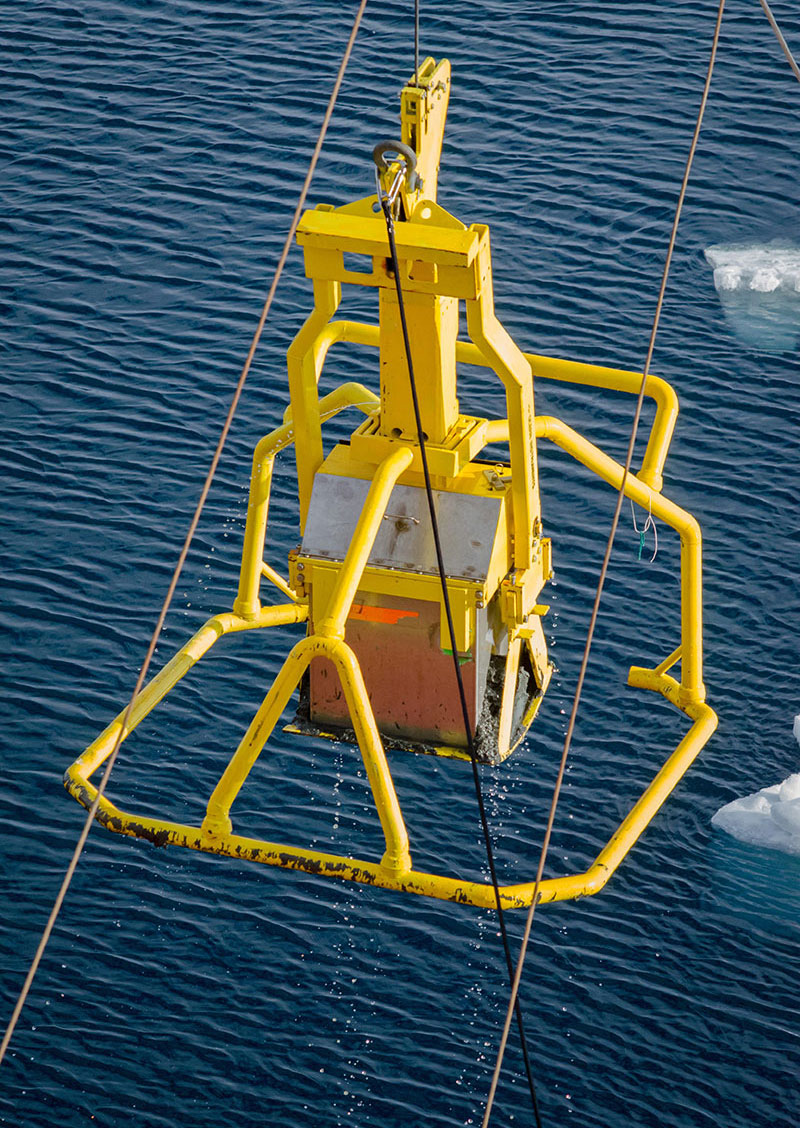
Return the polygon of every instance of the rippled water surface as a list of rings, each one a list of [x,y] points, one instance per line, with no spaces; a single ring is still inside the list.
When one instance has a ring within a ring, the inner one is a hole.
[[[3,614],[2,1017],[11,1009],[81,825],[82,812],[60,787],[61,773],[129,694],[283,240],[355,6],[351,3],[11,2],[0,10],[2,207]],[[705,534],[706,680],[720,730],[605,892],[581,903],[546,906],[537,916],[522,991],[545,1126],[755,1128],[800,1124],[800,857],[741,844],[710,826],[720,805],[783,780],[799,768],[791,718],[800,711],[797,307],[786,297],[743,335],[716,292],[706,246],[799,244],[800,92],[756,3],[730,0],[709,107],[681,228],[653,368],[674,383],[682,405],[664,490],[698,516]],[[0,1076],[0,1123],[26,1128],[100,1126],[453,1126],[480,1123],[508,992],[494,914],[120,839],[95,827]],[[660,2],[422,5],[422,51],[453,60],[453,88],[439,200],[463,219],[491,224],[498,314],[525,349],[639,369],[642,365],[676,196],[702,85],[716,5]],[[656,663],[676,645],[677,543],[665,528],[652,566],[637,563],[638,540],[626,516],[618,538],[548,872],[586,866],[685,729],[683,718],[624,684],[629,663]],[[482,774],[500,869],[509,881],[533,873],[614,495],[548,448],[541,451],[544,503],[557,563],[548,627],[558,671],[533,731],[511,762]],[[224,643],[123,749],[110,792],[137,808],[193,820],[295,635],[287,629]],[[237,576],[251,448],[278,421],[286,401],[285,350],[306,314],[311,292],[293,252],[160,647],[161,662],[213,611],[230,606]],[[237,828],[281,840],[376,856],[380,848],[355,750],[279,734],[261,759],[237,806]],[[396,131],[397,91],[412,67],[411,5],[374,0],[369,6],[310,198],[337,203],[371,192],[371,145]],[[469,773],[462,764],[394,754],[391,758],[418,865],[478,876],[485,870]],[[562,416],[621,458],[632,407],[626,397],[541,384],[537,409]],[[269,540],[278,566],[298,536],[290,462],[274,489]],[[512,1042],[493,1124],[532,1123],[518,1048]],[[498,415],[501,386],[480,370],[462,372],[462,409]],[[347,377],[375,381],[370,358],[358,349],[332,356],[325,387]],[[798,51],[800,25],[790,3],[774,5]],[[523,916],[508,919],[516,943]]]

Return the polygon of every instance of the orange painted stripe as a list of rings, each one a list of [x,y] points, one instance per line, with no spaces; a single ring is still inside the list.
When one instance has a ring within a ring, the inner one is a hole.
[[[360,604],[353,604],[348,617],[365,621],[385,623],[391,625],[395,625],[402,619],[411,617],[418,618],[419,612],[400,609],[392,609]]]

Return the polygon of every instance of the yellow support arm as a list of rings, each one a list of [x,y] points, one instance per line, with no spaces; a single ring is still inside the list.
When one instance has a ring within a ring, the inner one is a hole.
[[[655,403],[655,413],[642,465],[636,477],[657,491],[662,489],[664,467],[679,412],[678,396],[666,380],[649,373],[645,383],[645,395]],[[566,382],[638,395],[643,373],[524,352],[523,356],[535,378]],[[327,324],[315,340],[316,362],[320,367],[330,347],[338,341],[379,348],[379,326],[348,320],[336,320]],[[490,366],[485,354],[473,342],[457,341],[456,358],[459,362],[486,367]],[[494,420],[489,422],[488,442],[507,441],[507,420]]]
[[[424,60],[416,77],[401,92],[401,119],[402,141],[417,154],[416,171],[421,181],[417,196],[435,201],[437,197],[439,168],[450,90],[450,62],[445,59],[437,64],[433,58],[429,57]]]

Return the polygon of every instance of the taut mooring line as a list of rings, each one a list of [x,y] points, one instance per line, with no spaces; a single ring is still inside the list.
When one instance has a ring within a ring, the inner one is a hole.
[[[98,786],[97,794],[89,810],[79,838],[0,1045],[0,1064],[3,1059],[42,958],[79,860],[119,751],[135,703],[144,683],[165,619],[221,457],[262,332],[302,213],[313,176],[366,5],[369,0],[361,0],[359,5],[341,61],[293,218],[243,367],[236,386],[199,499],[180,553],[129,703],[113,748]]]
[[[515,1002],[517,998],[532,925],[564,775],[574,730],[601,599],[615,536],[618,527],[626,483],[629,476],[644,398],[645,388],[653,353],[683,204],[706,106],[718,47],[725,0],[720,0],[705,82],[675,212],[638,396],[617,500],[599,576],[581,664],[540,855],[531,903],[528,913],[503,1030],[499,1045],[495,1067],[481,1128],[487,1128],[495,1097]]]
[[[795,76],[800,82],[800,69],[786,41],[767,1],[768,0],[758,0],[762,7]]]

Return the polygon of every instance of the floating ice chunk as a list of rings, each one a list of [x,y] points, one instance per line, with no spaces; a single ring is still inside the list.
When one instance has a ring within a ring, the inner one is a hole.
[[[800,773],[791,776],[782,784],[776,784],[748,797],[736,800],[722,807],[712,818],[712,824],[729,833],[738,839],[752,845],[763,846],[783,851],[787,853],[800,855],[800,798],[785,799],[781,793],[788,787],[789,793],[800,793]]]
[[[782,801],[775,804],[772,813],[775,820],[778,825],[789,832],[800,837],[800,799],[794,799],[787,802]]]
[[[790,776],[781,783],[763,789],[750,796],[735,800],[722,807],[712,818],[712,824],[749,844],[763,846],[783,851],[787,853],[800,855],[800,771]],[[800,744],[800,714],[794,718],[793,733]]]
[[[779,792],[779,799],[781,803],[791,803],[800,799],[800,773],[796,773],[781,784]]]
[[[762,293],[771,293],[781,285],[782,277],[776,268],[768,267],[755,270],[750,281],[750,289]]]
[[[790,243],[775,242],[767,244],[746,243],[713,245],[706,248],[705,257],[713,269],[715,286],[718,291],[742,288],[768,294],[779,288],[796,293],[800,287],[800,247]]]
[[[742,275],[741,271],[738,267],[731,265],[717,267],[714,271],[714,283],[717,291],[729,291],[736,290],[740,286],[742,279]]]
[[[714,284],[727,321],[738,338],[748,346],[779,352],[794,351],[800,337],[800,246],[787,242],[745,243],[711,245],[705,249],[705,256],[713,271]]]

